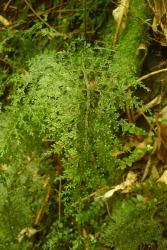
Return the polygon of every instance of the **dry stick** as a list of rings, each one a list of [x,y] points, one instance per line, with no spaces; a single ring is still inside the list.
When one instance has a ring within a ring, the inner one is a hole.
[[[81,58],[82,62],[82,70],[84,78],[84,79],[86,86],[86,91],[87,89],[86,96],[86,106],[85,121],[85,135],[84,150],[87,151],[88,141],[88,135],[89,121],[90,105],[90,100],[91,102],[90,97],[91,99],[90,94],[90,92],[89,81],[86,74],[86,71],[83,59],[83,57]]]
[[[126,102],[126,109],[128,118],[128,122],[131,123],[135,122],[134,121],[134,112],[133,108],[130,108],[127,100]],[[128,87],[128,91],[130,94],[131,91],[130,87]]]
[[[0,61],[4,63],[6,65],[7,65],[12,69],[18,68],[16,66],[11,64],[9,60],[5,59],[0,57]]]
[[[134,119],[133,121],[133,111],[131,107],[130,109],[128,102],[126,102],[126,109],[128,120],[129,123],[133,123]]]
[[[61,219],[61,195],[62,185],[61,176],[59,180],[59,185],[58,198],[58,209],[59,223]]]
[[[37,18],[41,20],[41,22],[43,22],[47,27],[51,29],[52,28],[44,19],[39,16],[41,15],[38,15],[38,14],[33,8],[30,3],[26,0],[24,0],[24,1],[34,14]]]
[[[40,16],[50,13],[53,9],[55,13],[59,13],[60,12],[60,8],[59,10],[54,10],[59,7],[56,7],[58,6],[54,7],[53,7],[43,11],[39,11],[38,14]],[[80,11],[80,9],[74,9],[76,10],[70,9],[61,9],[61,13],[76,12]],[[34,14],[29,14],[28,17],[30,17],[34,16]]]
[[[146,178],[148,176],[151,165],[151,156],[150,156],[146,164],[143,175],[141,181],[143,182]]]
[[[4,7],[4,11],[6,11],[8,7],[12,1],[13,0],[9,0],[5,5]]]
[[[162,4],[164,8],[165,12],[166,15],[167,13],[167,3],[166,5],[164,0],[162,0]]]
[[[147,111],[149,109],[153,108],[155,106],[159,105],[161,103],[162,99],[162,95],[159,95],[155,97],[155,98],[145,105],[145,108],[143,108],[139,109],[138,113],[134,116],[134,121],[136,121],[142,114],[143,116],[143,113]]]
[[[42,219],[44,213],[45,207],[50,197],[52,189],[51,191],[51,187],[49,183],[45,184],[48,185],[47,190],[47,192],[43,202],[41,205],[36,217],[35,220],[34,224],[37,225],[39,224],[41,219]]]
[[[137,79],[137,82],[139,82],[146,79],[150,77],[158,74],[163,72],[167,72],[167,68],[165,68],[163,69],[151,72],[145,75],[140,77],[140,78]],[[140,110],[139,115],[138,113],[135,117],[135,121],[142,113],[143,116],[144,110]],[[160,96],[155,97],[157,98],[157,103],[159,104],[161,102],[162,98],[161,94]],[[148,108],[150,108],[149,106]]]
[[[111,215],[108,202],[107,201],[106,199],[105,201],[104,201],[106,206],[107,212],[109,216],[110,218],[111,216]]]
[[[139,82],[148,78],[155,75],[160,73],[165,72],[167,71],[167,68],[166,68],[164,69],[163,69],[151,72],[145,75],[140,77],[140,78],[137,79],[137,82]]]
[[[11,63],[10,60],[5,59],[0,57],[0,61],[4,63],[4,64],[8,66],[13,70],[15,69],[16,71],[18,69],[19,72],[23,74],[26,74],[28,72],[23,68],[19,68]]]
[[[58,12],[58,18],[59,22],[58,20],[59,31],[62,31],[60,30],[61,28],[61,24],[60,24],[62,17],[61,6],[63,5],[63,1],[61,0],[60,2],[60,6]]]

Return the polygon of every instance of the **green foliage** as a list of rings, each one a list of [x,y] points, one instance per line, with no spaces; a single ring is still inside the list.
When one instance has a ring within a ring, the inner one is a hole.
[[[1,227],[0,234],[0,247],[2,250],[8,249],[12,250],[19,249],[27,249],[31,246],[31,242],[25,240],[25,241],[19,244],[17,240],[21,231],[25,228],[29,226],[33,223],[32,218],[32,214],[37,210],[33,208],[34,196],[40,198],[41,191],[41,182],[40,178],[34,175],[35,169],[38,167],[30,162],[24,162],[24,169],[23,167],[13,163],[13,165],[11,160],[11,165],[8,165],[6,172],[0,175],[0,191],[1,195],[0,204],[0,223]]]
[[[64,17],[60,10],[56,14],[65,25],[56,30],[45,27],[43,22],[38,20],[21,32],[13,33],[13,26],[1,31],[4,40],[0,43],[1,52],[5,55],[3,62],[9,66],[1,76],[2,83],[1,90],[5,97],[1,99],[2,110],[0,116],[1,120],[0,143],[0,185],[1,189],[0,208],[0,223],[3,225],[0,230],[0,249],[30,249],[34,246],[39,249],[47,250],[60,249],[102,249],[106,246],[120,250],[129,249],[136,250],[144,245],[150,246],[156,243],[160,249],[166,246],[166,242],[162,237],[166,223],[161,222],[166,216],[165,208],[166,204],[162,192],[155,188],[160,194],[162,200],[152,198],[148,202],[144,202],[144,194],[136,195],[137,198],[121,197],[115,197],[112,202],[105,202],[99,198],[93,198],[104,193],[109,186],[122,181],[123,170],[129,169],[138,158],[150,150],[147,146],[142,150],[133,150],[120,157],[116,156],[115,152],[123,149],[120,138],[133,134],[146,135],[146,131],[127,121],[126,106],[135,109],[142,107],[142,102],[135,96],[134,91],[139,86],[136,82],[142,62],[137,53],[140,44],[147,36],[145,29],[144,22],[148,16],[148,11],[144,1],[132,1],[130,12],[126,29],[120,35],[118,45],[113,49],[85,44],[83,39],[71,40],[66,33],[74,31],[73,24],[83,33],[90,29],[98,33],[108,17],[104,12],[96,18],[91,19],[102,8],[107,9],[110,1],[83,1],[81,13]],[[33,239],[26,237],[19,243],[18,238],[23,229],[32,226],[45,199],[44,213],[41,217],[39,235]],[[46,202],[46,191],[43,187],[47,176],[50,180],[49,184],[52,192]],[[77,8],[81,6],[81,1],[61,2],[66,7]],[[44,15],[46,21],[51,20],[53,13]],[[40,5],[39,10],[45,9],[47,2]],[[64,44],[70,39],[70,46]],[[9,86],[9,93],[4,93]],[[12,58],[18,58],[13,63]],[[36,6],[35,0],[31,3]],[[110,206],[112,210],[109,217]]]
[[[37,173],[40,171],[51,175],[53,166],[48,163],[48,158],[58,154],[63,164],[63,172],[62,179],[64,183],[61,193],[61,200],[64,210],[65,220],[63,224],[65,231],[63,235],[59,228],[60,236],[54,240],[54,244],[59,245],[68,243],[63,243],[68,234],[69,221],[74,221],[73,229],[75,233],[68,237],[69,244],[73,245],[75,236],[77,232],[77,225],[89,224],[94,232],[96,221],[95,217],[100,215],[101,208],[89,198],[90,191],[94,192],[99,185],[106,185],[112,173],[112,183],[116,177],[115,170],[120,161],[111,152],[120,146],[117,135],[121,130],[120,120],[118,110],[122,108],[122,104],[128,98],[129,94],[124,93],[120,106],[116,105],[117,93],[110,95],[110,86],[106,85],[106,80],[111,81],[110,72],[109,56],[107,51],[105,57],[103,51],[85,47],[82,51],[73,53],[69,52],[46,52],[37,56],[28,62],[28,71],[25,75],[14,77],[13,82],[17,81],[15,92],[11,97],[11,104],[6,108],[5,117],[2,112],[1,118],[2,122],[0,149],[2,163],[10,164],[14,172],[18,170],[16,166],[26,166],[27,157],[33,160],[38,158]],[[60,179],[55,176],[51,176],[53,182],[57,185]],[[96,87],[91,89],[90,81],[96,81]],[[17,179],[20,183],[23,178],[21,172]],[[21,205],[20,210],[26,213],[26,209]],[[29,221],[28,211],[24,219]],[[20,194],[24,198],[24,188]],[[108,94],[110,97],[110,102],[108,102]],[[81,239],[82,245],[85,240]],[[20,230],[23,227],[18,225]],[[34,193],[28,195],[32,197]],[[64,216],[61,213],[60,218]],[[16,236],[19,230],[16,230]]]
[[[134,250],[138,248],[141,243],[151,246],[154,241],[160,241],[162,233],[162,227],[154,220],[155,207],[156,201],[150,201],[147,205],[142,201],[124,201],[113,209],[112,217],[109,221],[108,225],[103,229],[105,242],[108,242],[110,246],[115,246],[115,248],[119,250],[130,249]]]
[[[166,187],[160,185],[160,186],[151,185],[147,183],[145,188],[141,187],[146,190],[142,195],[138,193],[135,198],[129,198],[122,200],[118,198],[113,207],[111,216],[104,223],[101,232],[101,238],[105,245],[119,250],[130,249],[135,250],[140,249],[144,249],[141,247],[147,246],[149,250],[153,247],[157,246],[157,249],[163,249],[166,245],[167,242],[164,236],[165,230],[164,223],[165,225],[165,214],[163,210],[166,205],[166,193],[164,196],[164,187],[166,191]],[[153,195],[154,193],[154,198],[148,198],[147,195]],[[142,192],[139,189],[138,192]]]

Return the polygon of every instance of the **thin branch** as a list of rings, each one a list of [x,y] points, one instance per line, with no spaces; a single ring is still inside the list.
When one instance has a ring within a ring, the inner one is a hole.
[[[3,10],[6,11],[8,7],[12,1],[13,0],[9,0],[5,5]]]
[[[59,180],[59,185],[58,198],[58,211],[59,223],[61,219],[61,197],[62,183],[61,176]]]
[[[0,62],[1,62],[8,66],[13,70],[17,70],[21,73],[24,74],[28,72],[23,68],[20,68],[13,64],[12,65],[12,61],[8,59],[5,59],[0,57]]]
[[[137,79],[137,82],[139,82],[148,78],[152,76],[156,75],[160,73],[165,72],[167,71],[167,68],[163,69],[151,72],[145,75],[140,77],[140,78]]]
[[[42,218],[45,211],[45,208],[48,201],[50,197],[51,193],[52,190],[49,182],[50,180],[48,177],[45,184],[46,189],[47,187],[47,192],[43,202],[40,207],[37,213],[34,224],[37,225],[39,224]]]
[[[34,14],[40,21],[44,23],[47,27],[51,29],[52,27],[42,18],[40,16],[33,8],[30,3],[26,0],[24,0],[24,1]]]
[[[84,148],[85,152],[87,151],[88,141],[88,136],[89,122],[90,106],[90,92],[89,81],[87,77],[84,61],[82,56],[82,71],[84,76],[84,80],[86,85],[86,91],[87,89],[86,96],[87,100],[86,101],[86,106],[85,121],[85,139]]]
[[[149,110],[147,109],[150,109],[160,104],[162,100],[162,95],[159,95],[155,97],[155,98],[145,105],[145,107],[140,109],[139,110],[135,116],[134,119],[135,122],[141,115],[147,111]]]

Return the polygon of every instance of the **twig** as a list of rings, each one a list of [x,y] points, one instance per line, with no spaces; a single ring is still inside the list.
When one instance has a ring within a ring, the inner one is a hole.
[[[61,0],[60,3],[60,7],[58,11],[58,18],[59,22],[58,20],[59,26],[58,24],[59,28],[59,31],[61,31],[61,22],[60,24],[62,17],[61,7],[63,3],[63,1]]]
[[[106,206],[107,212],[109,216],[110,218],[111,216],[111,215],[108,202],[107,201],[106,199],[105,201],[104,201]]]
[[[85,5],[83,7],[84,11],[84,35],[86,41],[87,39],[87,2],[88,1],[84,0],[83,4]]]
[[[139,82],[148,78],[152,76],[156,75],[160,73],[165,72],[167,71],[167,68],[163,69],[151,72],[145,75],[140,77],[140,78],[137,79],[137,82]]]
[[[148,111],[148,109],[150,109],[160,104],[162,100],[162,95],[159,95],[157,96],[152,100],[148,103],[146,104],[144,108],[139,109],[138,113],[135,115],[134,120],[135,121],[142,115],[143,115],[144,112]]]
[[[12,1],[13,0],[9,0],[5,5],[3,10],[6,11],[8,7]]]
[[[10,64],[12,63],[8,60],[0,57],[0,61],[7,65],[12,69],[18,68],[14,65],[12,64]]]
[[[151,158],[150,156],[145,167],[143,175],[141,181],[143,182],[146,178],[148,175],[150,169],[151,163]]]
[[[133,123],[133,119],[134,121],[133,116],[132,112],[133,112],[131,108],[130,108],[128,103],[126,100],[126,109],[128,120],[129,123]]]
[[[126,102],[126,109],[129,123],[133,123],[134,121],[134,112],[133,108],[130,108],[127,100]],[[131,90],[129,86],[128,91],[130,94],[131,92]]]
[[[61,219],[61,195],[62,183],[61,178],[60,176],[59,183],[59,188],[58,201],[58,210],[59,218],[59,222]]]
[[[42,218],[44,213],[45,207],[50,197],[52,189],[51,191],[51,187],[49,182],[49,178],[47,179],[45,184],[47,188],[47,192],[43,202],[41,205],[39,210],[35,219],[35,223],[33,224],[38,225]]]
[[[85,121],[85,139],[84,148],[85,152],[87,152],[88,142],[88,136],[89,122],[90,106],[90,93],[89,82],[85,71],[86,71],[83,58],[82,56],[82,71],[84,76],[84,80],[86,85],[87,92],[86,93],[86,98],[87,98],[86,102],[86,106]]]
[[[42,18],[40,16],[33,8],[30,3],[26,0],[24,0],[24,1],[34,14],[40,21],[44,23],[47,27],[51,29],[52,27]]]
[[[54,13],[59,13],[60,12],[60,8],[59,10],[55,10],[57,7],[58,9],[58,6],[54,6],[56,7],[53,7],[43,11],[39,11],[38,14],[40,16],[50,13],[53,9],[54,11]],[[76,10],[72,9],[61,9],[61,13],[65,13],[72,12],[72,13],[81,11],[81,9],[74,9]],[[32,14],[28,14],[28,17],[31,17],[35,15],[31,13]]]
[[[0,62],[2,62],[8,66],[13,70],[17,70],[21,73],[24,74],[28,72],[23,68],[19,68],[13,64],[12,65],[11,60],[2,58],[0,56]]]

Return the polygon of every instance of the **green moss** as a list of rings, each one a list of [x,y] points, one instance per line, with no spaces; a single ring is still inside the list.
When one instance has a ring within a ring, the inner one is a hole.
[[[41,237],[38,243],[40,249],[83,249],[88,246],[92,249],[103,249],[105,245],[112,247],[119,250],[130,249],[135,250],[143,244],[152,245],[155,241],[161,247],[161,243],[164,226],[157,221],[158,201],[153,199],[146,203],[138,198],[116,197],[109,204],[112,208],[110,217],[106,211],[105,203],[99,199],[94,200],[94,196],[102,193],[117,181],[122,181],[121,169],[129,168],[136,160],[138,152],[130,152],[128,157],[122,158],[116,157],[114,153],[121,148],[120,139],[122,135],[135,133],[144,134],[143,130],[133,125],[128,125],[125,105],[128,101],[129,107],[141,107],[141,101],[134,97],[133,89],[137,88],[136,79],[140,71],[141,62],[137,54],[140,43],[145,39],[146,35],[144,23],[147,17],[147,8],[143,1],[132,1],[126,29],[121,33],[118,44],[114,52],[97,47],[84,46],[79,51],[75,46],[64,52],[52,51],[40,53],[26,64],[27,72],[23,75],[19,74],[12,79],[15,90],[11,96],[11,103],[6,107],[6,111],[1,114],[0,159],[1,164],[7,163],[13,171],[4,173],[1,177],[3,194],[0,200],[0,211],[5,211],[6,193],[12,194],[14,201],[10,202],[13,206],[12,225],[15,217],[18,222],[16,230],[12,238],[7,235],[9,230],[6,226],[0,230],[0,235],[4,243],[15,242],[19,233],[24,227],[32,224],[36,208],[40,208],[41,200],[45,198],[45,193],[41,189],[44,176],[49,176],[53,192],[52,196],[41,222]],[[1,220],[11,220],[5,212]],[[9,181],[17,181],[15,188]],[[19,249],[20,245],[16,243],[15,249]],[[90,81],[95,82],[94,86],[91,86]],[[29,169],[29,161],[33,163]],[[128,87],[131,87],[131,92],[128,92]],[[82,233],[86,231],[87,237]],[[37,196],[37,201],[32,200]],[[167,243],[162,241],[163,246]],[[164,210],[161,216],[164,217]]]

